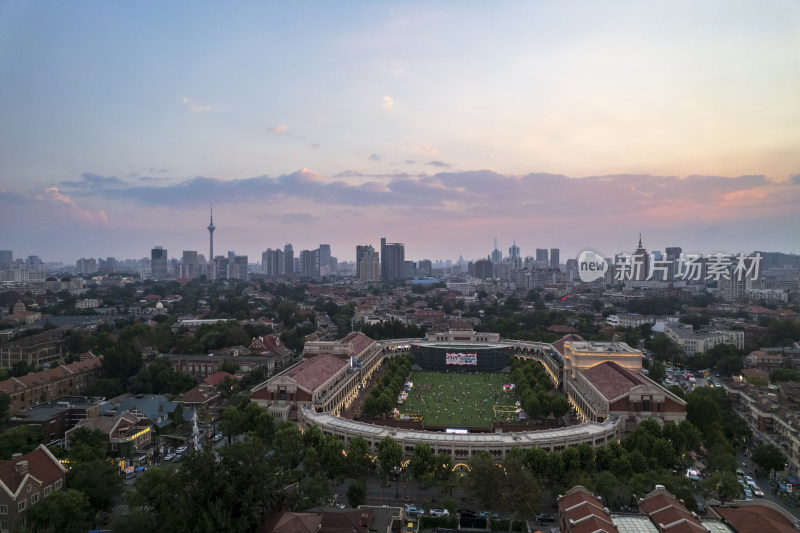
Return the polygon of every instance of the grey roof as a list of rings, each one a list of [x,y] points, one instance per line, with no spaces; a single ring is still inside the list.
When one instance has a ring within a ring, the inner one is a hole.
[[[111,403],[101,406],[101,413],[113,410],[118,413],[125,411],[133,412],[136,408],[148,419],[154,423],[159,428],[165,427],[171,423],[169,416],[176,408],[180,404],[168,400],[163,395],[140,395],[141,397],[134,396],[125,399],[114,408]],[[183,409],[183,421],[187,422],[192,419],[194,412],[192,409]]]

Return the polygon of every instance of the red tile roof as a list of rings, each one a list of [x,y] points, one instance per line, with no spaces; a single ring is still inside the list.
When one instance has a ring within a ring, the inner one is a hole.
[[[65,471],[60,463],[43,444],[36,449],[15,459],[0,461],[0,479],[12,496],[24,482],[27,475],[39,481],[43,485],[48,485],[60,479],[64,479]],[[26,474],[20,474],[15,466],[22,461],[27,461],[28,467]]]
[[[646,513],[661,532],[676,533],[703,533],[707,531],[697,518],[678,500],[662,488],[658,488],[639,502],[639,508]]]
[[[758,503],[754,503],[737,508],[725,507],[712,507],[724,520],[731,524],[737,533],[762,533],[766,531],[773,533],[791,533],[796,532],[791,521],[779,511],[768,506]]]
[[[564,346],[565,342],[578,342],[586,340],[579,335],[572,334],[568,334],[558,341],[551,344],[557,350],[559,354],[564,355]]]
[[[92,358],[46,370],[25,375],[17,378],[13,378],[0,382],[0,392],[4,392],[11,393],[20,389],[44,384],[60,380],[74,374],[86,372],[99,368],[102,362],[101,358]]]
[[[310,392],[312,392],[345,366],[350,363],[341,357],[330,354],[321,354],[306,360],[283,374],[282,376],[291,378],[301,387]]]
[[[217,386],[224,381],[225,377],[229,377],[237,381],[237,377],[227,372],[219,371],[205,378],[203,381],[205,383],[212,386]]]
[[[344,342],[349,342],[353,344],[354,351],[354,355],[359,355],[371,345],[375,341],[364,334],[360,332],[354,332],[349,334],[341,340]]]
[[[607,361],[580,372],[609,402],[626,394],[635,387],[643,385],[647,386],[653,383],[641,375],[628,370],[614,362]]]

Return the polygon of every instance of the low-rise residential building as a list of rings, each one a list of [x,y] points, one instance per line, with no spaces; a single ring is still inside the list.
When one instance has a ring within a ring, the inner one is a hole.
[[[782,366],[782,356],[778,353],[769,353],[763,350],[756,350],[744,357],[744,363],[746,367],[755,368],[769,372]]]
[[[740,350],[744,348],[744,341],[745,335],[743,330],[727,330],[719,329],[694,331],[691,325],[677,322],[672,322],[665,325],[664,332],[670,339],[682,348],[686,356],[690,356],[696,353],[706,352],[718,344],[731,344]]]
[[[74,427],[82,420],[96,417],[99,413],[99,409],[103,399],[81,396],[66,396],[19,412],[12,420],[18,424],[23,425],[39,425],[42,429],[42,435],[46,442],[50,442],[64,438],[66,431]]]
[[[66,328],[57,328],[44,331],[35,335],[24,337],[0,346],[0,368],[11,368],[17,361],[23,361],[33,366],[44,366],[49,363],[60,360],[68,354]]]
[[[9,460],[0,460],[0,531],[4,532],[22,530],[28,530],[29,523],[28,518],[29,509],[42,501],[55,492],[64,489],[65,477],[65,470],[58,459],[43,445],[39,445],[36,449],[26,454],[16,454]]]
[[[69,450],[70,444],[70,436],[80,428],[100,431],[108,443],[108,454],[112,457],[131,457],[145,455],[153,440],[153,426],[146,420],[141,419],[126,410],[115,416],[102,416],[83,420],[73,428],[66,432],[65,441],[65,449]]]
[[[13,417],[23,409],[54,401],[63,396],[79,396],[100,376],[101,366],[101,358],[92,356],[84,360],[50,369],[13,378],[0,382],[0,392],[9,394],[11,398],[9,412]]]

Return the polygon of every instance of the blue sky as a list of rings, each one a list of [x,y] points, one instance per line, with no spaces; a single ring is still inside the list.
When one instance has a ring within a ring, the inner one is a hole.
[[[215,202],[215,249],[247,254],[256,262],[264,249],[291,242],[297,250],[328,242],[339,259],[352,261],[356,244],[378,244],[381,237],[406,244],[408,258],[478,258],[490,253],[494,237],[505,252],[515,239],[525,256],[538,247],[561,247],[563,259],[588,246],[608,251],[633,249],[641,231],[648,249],[676,245],[703,252],[763,249],[800,252],[800,4],[796,1],[654,2],[403,2],[272,2],[0,3],[0,249],[69,263],[80,257],[143,257],[156,244],[178,257],[185,248],[207,252],[208,205]]]

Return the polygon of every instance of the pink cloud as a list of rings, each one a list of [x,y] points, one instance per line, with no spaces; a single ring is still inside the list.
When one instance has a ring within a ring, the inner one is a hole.
[[[67,209],[67,214],[74,219],[84,223],[109,222],[105,210],[94,212],[90,210],[79,207],[71,198],[61,193],[57,187],[53,186],[44,190],[45,195],[37,195],[37,199],[45,203],[50,205],[50,208],[60,209]]]

